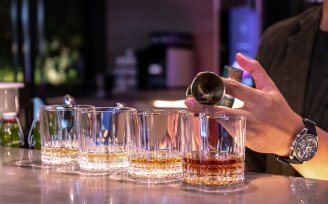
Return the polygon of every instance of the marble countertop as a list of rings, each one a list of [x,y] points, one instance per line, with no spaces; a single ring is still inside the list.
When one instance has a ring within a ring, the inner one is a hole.
[[[111,179],[109,175],[97,176],[74,174],[59,172],[55,169],[49,168],[43,168],[37,165],[28,165],[28,162],[37,164],[40,158],[40,151],[16,148],[0,147],[0,203],[98,203],[179,203],[248,203],[327,203],[328,199],[328,181],[299,178],[300,177],[288,177],[268,174],[246,173],[246,178],[244,184],[240,189],[230,192],[204,192],[191,190],[179,182],[168,184],[154,185],[138,184],[125,181],[119,181]]]

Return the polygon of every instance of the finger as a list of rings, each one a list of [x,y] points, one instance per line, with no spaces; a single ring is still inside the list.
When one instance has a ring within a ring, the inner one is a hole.
[[[267,74],[261,65],[257,60],[250,59],[239,53],[236,54],[236,59],[239,65],[244,69],[250,73],[254,79],[256,86],[259,89],[271,88],[274,87],[274,84],[270,77]]]
[[[228,79],[222,78],[223,81],[225,85],[225,89],[226,93],[243,101],[246,103],[252,104],[253,101],[258,98],[261,97],[260,95],[262,91],[248,86],[240,83],[232,79]]]
[[[191,98],[187,98],[184,102],[188,109],[189,110],[192,112],[197,112],[195,113],[202,112],[204,111],[204,106],[199,103],[193,98],[189,97]]]

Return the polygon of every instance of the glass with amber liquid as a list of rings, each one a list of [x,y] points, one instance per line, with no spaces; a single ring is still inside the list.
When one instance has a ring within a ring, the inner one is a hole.
[[[79,144],[73,145],[71,147],[67,147],[67,144],[65,144],[63,148],[59,145],[58,147],[42,147],[41,150],[41,161],[46,164],[58,165],[62,165],[71,164],[77,162],[77,158],[78,156],[79,150],[76,146]]]
[[[175,181],[176,179],[181,177],[182,158],[179,152],[172,152],[168,154],[165,150],[163,151],[156,151],[152,151],[146,152],[133,155],[131,154],[129,158],[129,174],[132,176],[149,178],[153,177],[160,180],[163,179],[164,182],[166,179]],[[150,180],[146,182],[151,182]]]
[[[183,159],[183,176],[182,180],[186,184],[197,186],[226,186],[240,183],[244,181],[244,174],[245,166],[244,162],[245,158],[245,143],[246,121],[245,117],[241,116],[235,116],[221,115],[217,113],[208,113],[190,113],[183,121],[185,128],[185,145]]]
[[[127,148],[128,134],[129,134],[127,125],[128,113],[136,112],[135,108],[123,107],[97,107],[93,110],[83,110],[78,112],[79,124],[78,133],[81,140],[81,143],[79,159],[79,165],[81,170],[98,172],[101,171],[112,171],[125,169],[128,165]]]
[[[39,123],[40,127],[41,147],[41,160],[43,164],[54,165],[64,165],[77,164],[78,154],[79,156],[80,139],[77,133],[77,126],[79,123],[77,117],[77,111],[83,109],[93,109],[93,106],[87,105],[77,105],[73,106],[61,105],[47,105],[41,107],[39,111]]]
[[[133,114],[130,114],[130,122],[129,124],[131,132],[129,142],[129,147],[128,162],[129,160],[128,174],[129,178],[133,181],[141,183],[164,183],[173,182],[181,179],[182,173],[182,145],[183,143],[181,129],[181,116],[187,113],[187,111],[180,109],[153,109],[149,110],[140,110]]]
[[[124,151],[116,152],[107,151],[103,152],[81,152],[79,162],[80,169],[90,171],[108,171],[120,169],[128,167],[127,166],[127,153],[124,149]]]

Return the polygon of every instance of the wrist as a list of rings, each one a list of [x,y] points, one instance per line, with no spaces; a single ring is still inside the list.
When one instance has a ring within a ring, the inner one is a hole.
[[[286,131],[286,136],[284,139],[284,144],[280,150],[275,153],[280,156],[284,156],[288,157],[289,156],[291,151],[291,147],[296,136],[298,134],[303,130],[305,126],[303,120],[303,118],[298,115],[296,115],[294,119],[293,119],[286,124],[288,124],[288,128]]]
[[[286,164],[302,164],[312,159],[316,154],[318,150],[318,138],[316,130],[316,123],[306,118],[303,119],[304,125],[304,127],[300,133],[298,133],[294,139],[290,148],[290,152],[288,156],[279,156],[278,155],[277,160]]]

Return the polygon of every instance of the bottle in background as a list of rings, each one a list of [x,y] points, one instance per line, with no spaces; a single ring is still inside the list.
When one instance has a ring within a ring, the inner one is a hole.
[[[115,87],[113,91],[116,92],[122,92],[136,89],[137,85],[137,76],[136,59],[135,54],[133,49],[129,48],[125,51],[124,55],[119,55],[115,60],[115,68],[114,72],[115,80]]]
[[[39,120],[34,120],[31,127],[28,137],[28,140],[29,148],[33,149],[41,150],[41,144],[40,131]]]
[[[28,146],[29,148],[33,148],[39,150],[41,149],[40,129],[39,122],[39,111],[41,107],[42,106],[46,104],[38,97],[36,97],[32,99],[33,105],[33,111],[34,109],[33,117],[33,121],[30,128],[28,135]],[[68,105],[69,106],[74,105],[76,104],[75,99],[71,96],[67,94],[64,97],[64,104]]]
[[[35,142],[34,147],[34,148],[38,150],[41,150],[41,142],[40,133],[39,129],[40,131],[39,122],[38,120],[35,126],[34,133]]]
[[[138,88],[141,89],[178,89],[187,87],[194,73],[194,45],[193,43],[194,39],[192,33],[178,32],[154,32],[150,34],[149,45],[143,49],[139,50],[137,54],[138,82]]]
[[[2,118],[2,125],[0,131],[0,144],[5,146],[18,147],[19,147],[24,144],[23,138],[23,134],[15,112],[4,112]]]
[[[243,73],[243,70],[230,66],[226,65],[225,67],[224,65],[221,76],[225,78],[228,78],[233,79],[239,82],[241,81]],[[232,96],[228,94],[225,94],[223,98],[221,100],[218,105],[223,106],[229,107],[233,107],[234,102],[235,98]]]

